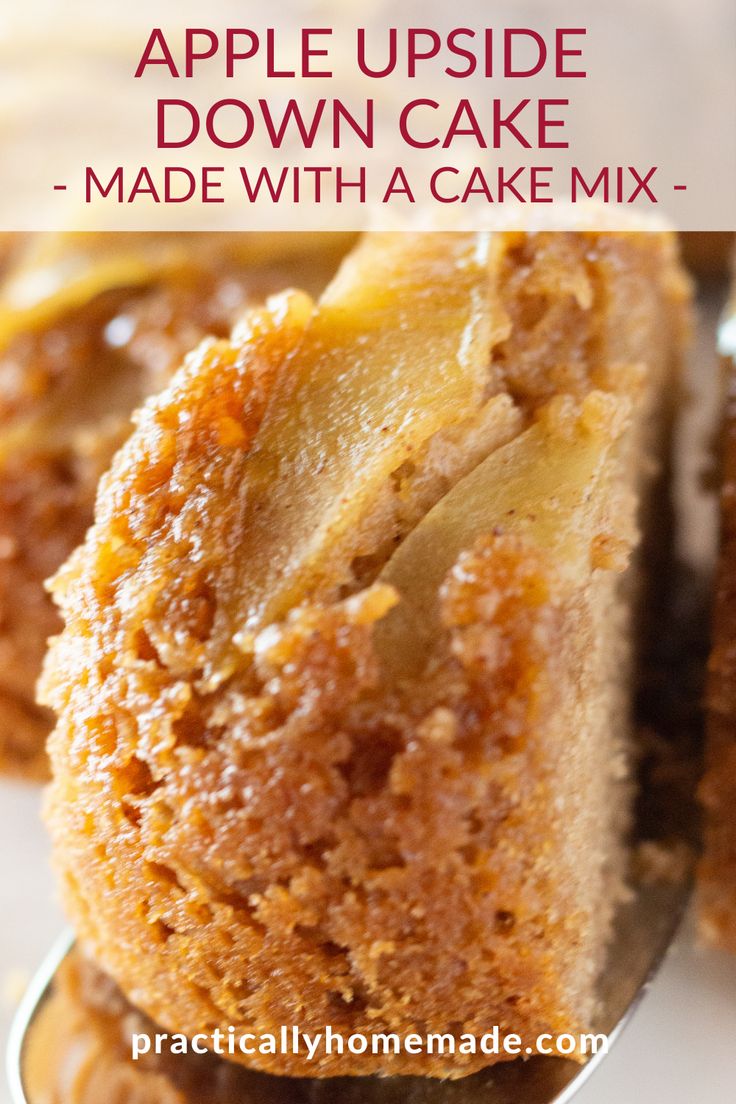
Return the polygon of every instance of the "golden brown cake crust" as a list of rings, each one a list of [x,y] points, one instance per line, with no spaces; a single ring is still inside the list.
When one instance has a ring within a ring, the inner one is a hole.
[[[503,273],[488,387],[512,393],[529,440],[552,440],[563,450],[583,439],[613,483],[597,514],[585,515],[593,484],[583,483],[580,534],[571,534],[580,578],[563,581],[553,538],[546,545],[506,524],[493,527],[453,558],[439,590],[439,628],[421,671],[402,682],[385,676],[374,647],[374,628],[397,601],[393,588],[360,572],[350,586],[312,596],[277,622],[236,637],[240,572],[258,555],[243,519],[272,488],[250,451],[277,396],[290,393],[304,334],[315,327],[310,301],[294,293],[251,315],[232,340],[205,344],[137,418],[137,427],[100,486],[95,525],[53,585],[67,622],[45,668],[44,697],[60,716],[50,747],[54,770],[48,813],[67,906],[83,940],[133,1001],[170,1030],[207,1031],[224,1023],[265,1033],[292,1022],[306,1030],[470,1032],[479,1036],[493,1024],[531,1040],[540,1032],[575,1031],[588,1022],[612,904],[611,874],[602,870],[618,846],[606,800],[618,792],[607,699],[579,703],[577,685],[599,661],[601,625],[613,626],[621,598],[616,582],[633,539],[633,486],[625,485],[614,444],[629,423],[629,407],[650,408],[670,376],[684,289],[667,236],[511,235],[498,247],[494,278]],[[334,1054],[310,1065],[290,1054],[250,1058],[263,1070],[305,1076],[387,1072],[456,1077],[488,1063],[487,1055],[447,1058],[404,1054],[394,1058]],[[607,741],[604,771],[573,723],[580,718]],[[627,658],[617,652],[604,662],[626,672]],[[537,345],[549,350],[546,375]],[[545,405],[566,386],[568,398]],[[624,394],[590,395],[597,387]]]
[[[131,411],[166,382],[185,354],[207,335],[224,336],[245,306],[295,280],[311,279],[319,290],[339,260],[342,239],[310,245],[309,236],[283,257],[284,243],[273,244],[273,255],[244,247],[239,255],[236,234],[224,256],[213,245],[213,236],[195,234],[189,241],[184,259],[157,267],[156,247],[145,260],[151,269],[138,286],[127,286],[126,235],[85,235],[65,237],[20,236],[4,243],[5,284],[0,286],[0,664],[0,770],[43,778],[48,770],[44,744],[51,725],[51,714],[36,704],[35,688],[48,638],[61,624],[43,585],[83,538],[91,522],[97,481],[130,431]],[[81,246],[94,252],[90,265],[121,264],[117,285],[101,291],[93,284],[88,299],[61,305],[47,315],[16,320],[9,305],[11,283],[32,264],[27,257],[45,246],[62,268]],[[166,238],[146,237],[166,250]]]
[[[736,952],[736,747],[736,387],[736,349],[725,365],[727,377],[727,396],[721,452],[722,466],[720,559],[716,579],[713,622],[713,646],[710,658],[707,695],[708,717],[708,737],[705,774],[701,787],[701,798],[706,811],[704,849],[699,875],[701,933],[708,942]],[[736,303],[730,312],[730,317],[736,317]]]

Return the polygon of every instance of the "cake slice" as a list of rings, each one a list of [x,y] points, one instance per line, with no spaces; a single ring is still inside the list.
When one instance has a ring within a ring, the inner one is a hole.
[[[97,480],[130,430],[130,414],[137,405],[166,382],[186,351],[207,334],[225,335],[242,309],[291,281],[305,282],[313,291],[320,291],[337,266],[344,238],[295,235],[40,234],[8,236],[1,244],[6,262],[0,272],[0,769],[42,776],[47,771],[44,743],[50,727],[50,715],[35,704],[35,689],[48,636],[59,629],[58,617],[42,585],[84,536],[91,519]]]
[[[495,1025],[534,1048],[538,1034],[589,1029],[613,910],[622,889],[630,790],[627,775],[638,617],[657,571],[661,491],[688,290],[669,234],[598,232],[368,235],[316,303],[304,293],[286,292],[245,317],[228,340],[206,342],[136,418],[136,428],[100,485],[93,528],[52,584],[66,624],[51,648],[43,681],[43,700],[56,711],[48,817],[67,909],[86,947],[135,1004],[168,1030],[193,1034],[227,1026],[261,1035],[293,1023],[308,1032],[446,1034],[467,1046],[453,1053],[344,1053],[240,1055],[245,1064],[280,1074],[321,1076],[392,1073],[458,1077],[495,1059],[467,1045]]]
[[[733,817],[736,799],[736,411],[736,299],[733,299],[722,324],[720,345],[726,378],[726,404],[721,455],[721,475],[722,479],[720,557],[716,580],[713,621],[713,645],[710,659],[707,697],[708,713],[708,734],[705,775],[701,787],[701,797],[705,810],[704,854],[699,871],[700,927],[706,942],[736,952],[736,822]]]

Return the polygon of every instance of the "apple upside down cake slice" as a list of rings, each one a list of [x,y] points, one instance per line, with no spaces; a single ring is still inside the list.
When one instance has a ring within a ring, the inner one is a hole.
[[[136,417],[136,428],[100,484],[93,528],[52,584],[66,624],[47,659],[42,694],[59,718],[50,744],[54,775],[47,811],[69,914],[88,949],[138,1006],[166,1028],[191,1034],[229,1025],[261,1034],[295,1022],[304,1031],[482,1034],[494,1025],[525,1038],[589,1026],[612,912],[622,886],[635,625],[655,569],[661,514],[654,501],[666,449],[687,291],[671,237],[662,233],[567,233],[368,235],[319,299],[285,292],[244,317],[228,340],[207,340]],[[390,1073],[459,1076],[492,1060],[482,1053],[373,1055],[255,1055],[246,1061],[270,1072],[304,1075]]]

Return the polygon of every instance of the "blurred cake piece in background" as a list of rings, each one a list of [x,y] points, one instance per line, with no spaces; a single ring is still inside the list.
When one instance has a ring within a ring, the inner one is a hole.
[[[713,281],[725,278],[729,270],[733,247],[734,233],[726,231],[690,231],[680,234],[684,261],[699,278]]]
[[[705,776],[701,785],[701,797],[705,810],[705,848],[700,867],[699,889],[701,931],[705,940],[736,952],[736,298],[734,294],[721,326],[720,347],[723,358],[725,382],[725,409],[721,450],[721,514],[720,559],[717,573],[713,618],[713,642],[709,665],[707,701],[708,711],[708,735]]]

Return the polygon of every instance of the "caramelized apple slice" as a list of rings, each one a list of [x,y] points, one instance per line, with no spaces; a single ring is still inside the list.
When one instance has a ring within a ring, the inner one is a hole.
[[[361,548],[360,539],[380,497],[401,465],[418,458],[431,436],[478,413],[482,405],[492,342],[492,322],[488,267],[489,237],[482,234],[377,235],[366,239],[350,257],[324,295],[305,335],[271,400],[249,461],[251,502],[244,528],[238,609],[249,631],[280,617],[307,594],[318,595],[347,582],[350,560],[376,547],[375,531]]]
[[[602,560],[603,550],[618,547],[607,535],[621,527],[620,519],[613,516],[619,498],[611,493],[618,467],[610,458],[627,422],[629,401],[595,391],[576,410],[570,400],[556,401],[542,413],[540,421],[510,443],[492,453],[442,499],[405,540],[382,572],[381,579],[395,587],[401,599],[376,630],[377,646],[387,670],[399,677],[417,672],[438,633],[438,592],[443,579],[462,551],[471,547],[479,536],[501,530],[518,534],[546,552],[564,586],[576,587],[589,578],[593,564]],[[623,548],[630,533],[622,534]]]

